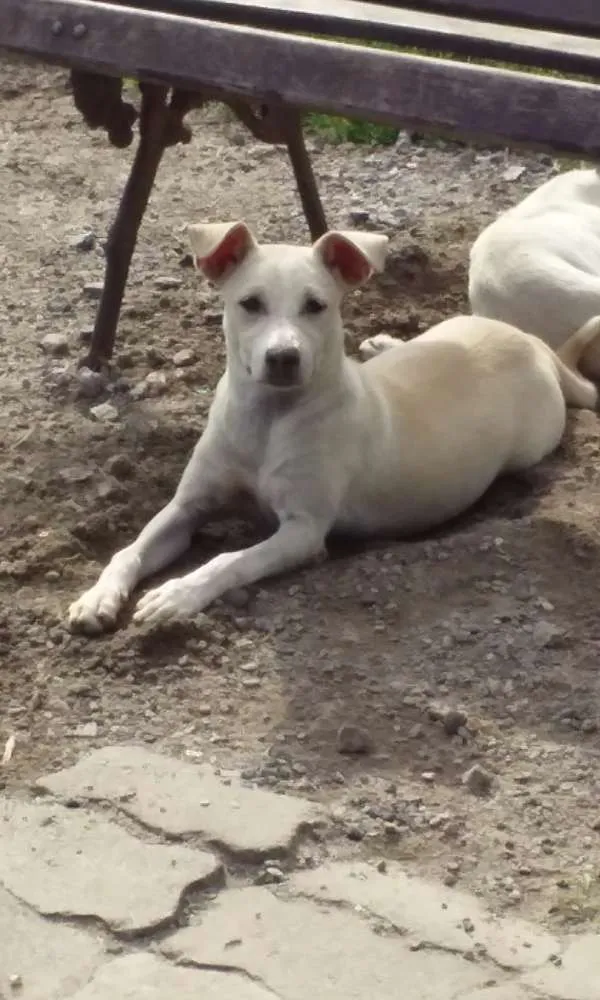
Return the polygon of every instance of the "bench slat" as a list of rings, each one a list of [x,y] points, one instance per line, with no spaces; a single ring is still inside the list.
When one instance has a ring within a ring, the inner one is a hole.
[[[597,157],[600,152],[600,86],[509,71],[457,64],[440,60],[166,15],[144,13],[127,8],[109,7],[90,0],[4,0],[0,6],[0,40],[5,47],[75,66],[149,81],[156,80],[212,94],[233,94],[246,98],[380,121],[415,129],[501,140]]]
[[[149,10],[164,12],[167,5],[172,13],[277,30],[292,30],[410,46],[462,56],[485,58],[571,73],[600,76],[600,44],[596,39],[497,25],[491,31],[489,24],[416,11],[405,8],[388,8],[372,2],[357,2],[353,0],[329,0],[325,8],[321,0],[290,0],[289,4],[276,0],[143,0],[143,7]],[[122,5],[139,9],[142,5],[138,0],[121,0]]]
[[[407,6],[444,14],[483,19],[512,24],[518,24],[560,31],[572,31],[584,34],[597,34],[600,29],[600,4],[595,0],[404,0]],[[386,5],[395,6],[393,0],[375,0]]]

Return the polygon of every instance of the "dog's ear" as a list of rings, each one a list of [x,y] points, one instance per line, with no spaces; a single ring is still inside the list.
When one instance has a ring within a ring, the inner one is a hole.
[[[387,236],[374,233],[330,231],[325,234],[314,243],[313,249],[321,258],[325,266],[329,270],[348,288],[355,288],[367,281],[373,272],[383,270],[389,241]]]
[[[211,281],[218,284],[225,280],[257,244],[249,228],[242,221],[233,223],[200,224],[189,224],[186,229],[195,265]]]

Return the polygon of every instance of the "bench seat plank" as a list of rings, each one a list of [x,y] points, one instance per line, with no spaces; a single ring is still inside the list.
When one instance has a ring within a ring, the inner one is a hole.
[[[148,13],[86,0],[2,0],[0,7],[0,38],[5,46],[89,70],[163,82],[217,96],[223,94],[274,104],[278,103],[400,125],[408,128],[505,141],[594,157],[600,153],[600,86],[436,59],[163,14]]]
[[[600,43],[597,39],[495,24],[492,30],[488,23],[416,11],[403,7],[387,7],[377,3],[352,0],[294,0],[284,4],[281,0],[142,0],[120,0],[126,6],[276,30],[288,30],[422,48],[447,54],[484,58],[570,73],[600,77]]]
[[[407,6],[439,13],[514,24],[542,27],[559,31],[572,31],[597,36],[600,31],[600,4],[595,0],[405,0]],[[376,0],[380,3],[394,6],[393,0]]]

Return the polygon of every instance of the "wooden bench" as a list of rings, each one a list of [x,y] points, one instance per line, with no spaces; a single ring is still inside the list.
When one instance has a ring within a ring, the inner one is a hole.
[[[302,112],[310,109],[443,134],[541,148],[592,159],[600,155],[600,85],[600,4],[593,0],[407,0],[400,6],[386,0],[185,0],[59,0],[0,0],[0,46],[70,67],[74,99],[89,126],[105,128],[113,145],[125,147],[132,142],[138,117],[139,142],[131,170],[106,246],[106,277],[86,365],[97,369],[112,353],[129,266],[139,228],[165,147],[191,138],[183,119],[189,110],[213,99],[227,104],[258,139],[287,146],[311,236],[316,239],[326,228],[326,220],[302,134]],[[122,98],[122,78],[139,80],[141,93],[140,113]],[[471,58],[559,72],[561,78],[468,62]],[[423,54],[373,46],[417,47]],[[459,58],[453,61],[427,55],[440,52]]]

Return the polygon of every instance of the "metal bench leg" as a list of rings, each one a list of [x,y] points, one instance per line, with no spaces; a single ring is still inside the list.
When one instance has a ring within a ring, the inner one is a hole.
[[[293,169],[306,220],[313,240],[317,239],[327,231],[327,221],[320,197],[310,158],[305,145],[301,117],[290,110],[290,123],[286,140],[287,149]]]
[[[313,240],[317,239],[327,231],[327,222],[309,157],[304,141],[301,114],[293,108],[276,105],[263,105],[257,113],[247,102],[234,98],[227,98],[223,100],[256,138],[267,143],[286,145],[294,173],[306,220]]]
[[[95,370],[112,357],[117,327],[132,256],[136,245],[139,228],[143,218],[165,148],[165,126],[168,118],[167,89],[158,87],[143,87],[140,121],[140,139],[131,170],[121,199],[116,217],[111,227],[105,246],[106,265],[104,286],[95,321],[89,352],[84,364]]]

